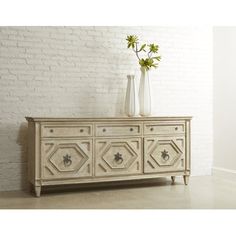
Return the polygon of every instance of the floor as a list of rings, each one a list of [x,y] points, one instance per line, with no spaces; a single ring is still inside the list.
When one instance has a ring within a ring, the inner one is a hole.
[[[236,183],[209,176],[193,177],[191,176],[189,186],[184,186],[182,178],[177,178],[175,184],[172,184],[170,180],[153,180],[148,182],[134,183],[117,187],[100,187],[80,188],[77,185],[77,189],[68,189],[62,192],[54,189],[49,189],[39,198],[33,197],[31,193],[22,191],[0,192],[0,208],[3,209],[205,209],[236,208]]]

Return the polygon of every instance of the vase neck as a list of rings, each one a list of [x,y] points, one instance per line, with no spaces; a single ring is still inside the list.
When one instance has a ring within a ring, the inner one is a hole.
[[[143,74],[147,74],[148,72],[148,70],[144,67],[140,67],[141,73]]]
[[[134,79],[136,77],[133,75],[127,75],[127,78],[130,79]]]
[[[149,77],[148,70],[146,68],[142,67],[140,68],[141,72],[141,79],[144,78],[148,78]]]

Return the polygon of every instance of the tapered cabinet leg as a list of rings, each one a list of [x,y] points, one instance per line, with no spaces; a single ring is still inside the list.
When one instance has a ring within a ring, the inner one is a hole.
[[[185,183],[183,184],[188,185],[189,181],[189,175],[185,175],[183,176],[184,182]]]
[[[35,186],[35,193],[36,197],[40,197],[41,193],[41,186]]]
[[[177,178],[175,176],[171,176],[172,184],[176,183],[175,182],[175,178]]]

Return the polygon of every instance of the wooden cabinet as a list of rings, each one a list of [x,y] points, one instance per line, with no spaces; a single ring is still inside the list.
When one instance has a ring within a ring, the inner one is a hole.
[[[148,117],[144,118],[140,117],[134,118],[37,118],[27,117],[29,134],[28,155],[28,160],[29,180],[35,189],[36,195],[40,197],[41,187],[51,185],[58,185],[101,182],[156,178],[159,177],[170,176],[174,182],[175,176],[183,176],[186,185],[188,182],[188,178],[190,174],[190,123],[191,117]]]

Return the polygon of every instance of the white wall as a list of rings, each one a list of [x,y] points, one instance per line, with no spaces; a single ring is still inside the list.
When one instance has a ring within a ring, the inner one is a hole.
[[[236,52],[236,27],[214,27],[214,97],[214,164],[213,168],[216,174],[228,174],[233,173],[236,177],[236,121]]]
[[[138,73],[137,61],[133,53],[127,49],[125,39],[127,34],[137,34],[143,41],[158,42],[162,58],[159,69],[152,72],[151,76],[153,93],[153,115],[161,116],[188,115],[194,116],[192,123],[192,175],[203,175],[211,173],[212,157],[212,28],[144,27],[11,27],[0,27],[0,190],[7,190],[20,189],[26,185],[26,143],[27,131],[24,116],[61,116],[65,117],[94,116],[110,116],[123,115],[123,108],[126,84],[126,75],[134,70]]]

